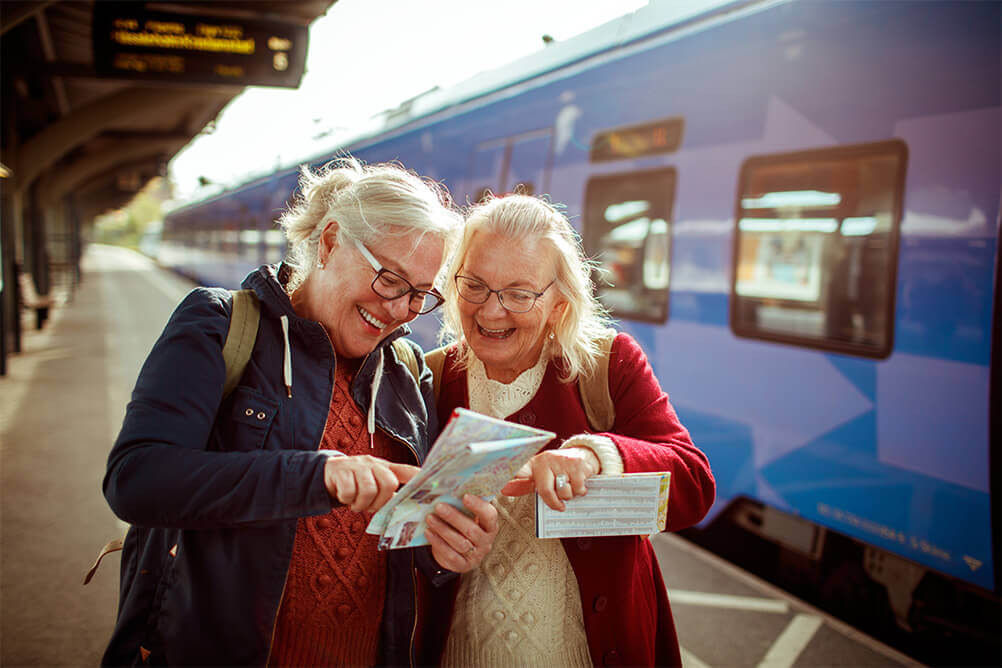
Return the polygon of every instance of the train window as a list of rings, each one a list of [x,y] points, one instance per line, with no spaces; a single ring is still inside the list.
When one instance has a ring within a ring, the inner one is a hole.
[[[265,262],[271,264],[281,262],[285,254],[285,235],[281,229],[269,229],[264,232],[264,237],[266,249],[265,254]]]
[[[488,141],[475,146],[467,184],[467,191],[471,196],[471,203],[481,203],[490,193],[499,194],[512,192],[530,195],[541,192],[546,192],[549,167],[551,130],[545,129],[505,138]]]
[[[663,322],[667,319],[671,248],[671,232],[670,227],[676,180],[675,168],[593,177],[587,185],[583,239],[586,251],[597,262],[596,279],[598,297],[614,316],[654,322]]]
[[[731,300],[731,327],[737,335],[881,358],[891,353],[897,248],[907,150],[903,142],[895,140],[865,145],[750,158],[742,168],[738,195]]]

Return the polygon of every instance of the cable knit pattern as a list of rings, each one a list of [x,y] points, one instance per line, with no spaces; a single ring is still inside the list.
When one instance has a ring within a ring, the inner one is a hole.
[[[500,528],[492,549],[478,568],[462,576],[456,601],[452,625],[442,661],[444,666],[592,666],[585,630],[579,590],[576,579],[561,542],[555,539],[543,540],[535,538],[535,495],[508,497],[501,495],[492,503],[498,509]],[[545,353],[539,362],[507,385],[488,379],[482,363],[475,359],[468,372],[470,409],[502,419],[523,408],[537,392],[546,369]]]
[[[373,665],[377,659],[380,626],[385,596],[386,554],[376,549],[378,538],[364,532],[372,513],[358,513],[340,505],[325,515],[303,518],[298,521],[293,554],[274,634],[270,666]],[[372,450],[362,414],[349,394],[350,381],[358,366],[354,360],[337,360],[332,400],[321,448],[338,450],[347,455],[368,454],[402,462],[402,454],[394,451],[403,447],[393,442],[381,432],[376,432]]]

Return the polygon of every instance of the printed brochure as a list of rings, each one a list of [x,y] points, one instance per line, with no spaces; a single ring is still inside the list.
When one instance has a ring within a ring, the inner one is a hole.
[[[667,517],[670,472],[654,472],[617,475],[600,475],[586,479],[587,494],[565,501],[565,511],[552,510],[536,495],[536,536],[542,538],[630,535],[648,535],[664,531]]]
[[[446,502],[467,512],[460,499],[467,493],[491,500],[528,460],[556,435],[550,432],[490,417],[458,407],[434,444],[419,473],[402,487],[372,518],[366,532],[380,536],[379,549],[395,549],[429,544],[424,534],[426,517],[438,502]]]

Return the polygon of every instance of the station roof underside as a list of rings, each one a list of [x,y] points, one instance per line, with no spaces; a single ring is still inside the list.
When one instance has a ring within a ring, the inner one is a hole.
[[[153,177],[165,174],[167,162],[207,126],[234,97],[244,90],[244,86],[209,84],[184,84],[101,78],[95,70],[91,39],[95,1],[3,1],[0,5],[2,88],[2,135],[0,139],[0,159],[7,174],[0,184],[21,194],[37,183],[39,198],[51,203],[71,194],[84,222],[104,211],[124,205]],[[148,10],[293,23],[306,26],[325,13],[337,0],[279,0],[244,2],[221,0],[208,3],[144,3]]]

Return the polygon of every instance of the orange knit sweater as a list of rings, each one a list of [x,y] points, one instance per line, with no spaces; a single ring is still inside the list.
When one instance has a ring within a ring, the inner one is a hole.
[[[302,518],[298,521],[292,558],[273,637],[270,666],[292,666],[373,665],[377,661],[379,634],[385,596],[386,556],[376,548],[378,537],[364,533],[372,513],[358,513],[339,505],[325,515]],[[337,450],[347,455],[370,454],[395,461],[407,461],[406,448],[377,431],[371,449],[363,415],[350,396],[350,383],[358,368],[358,360],[339,360],[335,370],[334,390],[322,444],[322,448]]]

